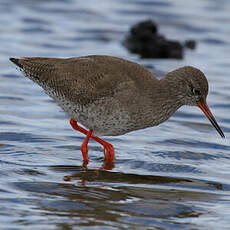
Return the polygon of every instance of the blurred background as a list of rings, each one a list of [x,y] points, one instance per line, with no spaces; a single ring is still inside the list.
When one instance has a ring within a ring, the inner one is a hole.
[[[0,165],[0,229],[7,229],[178,229],[229,229],[230,219],[230,144],[229,140],[230,124],[230,93],[229,89],[230,81],[230,0],[197,0],[193,1],[177,0],[61,0],[0,0]],[[92,54],[100,54],[116,56],[137,62],[145,66],[159,77],[172,70],[185,65],[192,65],[202,70],[208,78],[210,88],[208,102],[210,107],[226,137],[222,140],[216,131],[198,108],[183,107],[168,121],[156,127],[134,132],[122,136],[105,139],[114,145],[116,153],[116,161],[113,169],[109,171],[97,171],[103,164],[103,148],[92,140],[89,145],[89,154],[90,162],[86,171],[82,166],[82,159],[80,148],[84,136],[72,130],[65,115],[51,99],[37,85],[26,78],[9,61],[9,57],[34,56],[61,57],[73,57]],[[187,40],[192,40],[195,44],[195,49],[183,48],[182,58],[142,58],[139,54],[130,52],[125,45],[132,26],[146,20],[153,20],[157,25],[159,35],[182,44]]]

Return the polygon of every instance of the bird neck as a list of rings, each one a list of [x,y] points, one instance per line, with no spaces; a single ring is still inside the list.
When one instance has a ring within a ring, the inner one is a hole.
[[[153,114],[154,120],[156,117],[159,122],[160,123],[168,119],[169,118],[183,105],[179,97],[177,87],[170,81],[164,78],[160,79],[162,80],[159,80],[152,94],[152,98],[154,109],[154,113],[157,112],[156,114]]]
[[[158,83],[159,83],[160,95],[161,93],[162,98],[165,98],[163,99],[169,103],[167,104],[175,105],[175,109],[176,107],[177,109],[183,105],[182,99],[183,95],[180,92],[184,90],[180,88],[182,87],[183,88],[180,81],[174,76],[167,74],[162,78],[160,79]]]

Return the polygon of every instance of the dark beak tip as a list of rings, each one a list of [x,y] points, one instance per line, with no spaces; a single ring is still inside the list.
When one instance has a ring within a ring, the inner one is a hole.
[[[215,128],[222,138],[225,138],[225,136],[223,132],[216,121],[209,108],[206,102],[205,101],[203,102],[198,102],[198,107],[200,107],[200,108],[204,113],[209,120]]]

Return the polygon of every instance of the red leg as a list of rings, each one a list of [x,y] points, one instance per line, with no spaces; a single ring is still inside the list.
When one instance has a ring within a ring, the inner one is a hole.
[[[114,149],[113,145],[97,137],[93,138],[94,137],[91,137],[95,140],[102,145],[103,145],[104,149],[104,154],[107,162],[108,161],[113,162],[115,157],[114,150]]]
[[[111,162],[114,161],[115,156],[114,151],[113,145],[103,140],[96,136],[93,136],[91,131],[91,133],[92,134],[88,137],[93,139],[102,145],[103,145],[104,149],[104,153],[106,160],[107,161]],[[88,134],[90,131],[88,131],[77,124],[77,122],[72,118],[70,119],[70,123],[72,127],[72,128],[86,135],[88,135]],[[88,153],[87,155],[87,160],[88,158]],[[87,142],[88,144],[88,141]],[[84,145],[84,142],[83,143]],[[84,156],[83,157],[84,159]]]
[[[81,146],[81,150],[84,161],[84,165],[87,165],[88,163],[88,143],[93,131],[94,130],[89,130],[84,141],[83,142]]]

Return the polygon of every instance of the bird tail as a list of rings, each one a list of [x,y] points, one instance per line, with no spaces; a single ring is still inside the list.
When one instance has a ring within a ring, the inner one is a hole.
[[[23,68],[22,63],[21,65],[19,61],[21,60],[17,58],[10,58],[8,59],[20,68]]]
[[[52,60],[48,58],[27,57],[21,57],[23,58],[9,58],[11,59],[8,59],[21,69],[20,70],[24,73],[24,75],[40,85],[43,85],[48,79],[50,74],[55,70],[55,65],[54,67],[53,63],[50,63],[46,60]]]

